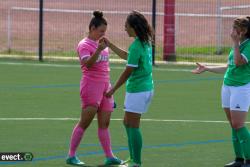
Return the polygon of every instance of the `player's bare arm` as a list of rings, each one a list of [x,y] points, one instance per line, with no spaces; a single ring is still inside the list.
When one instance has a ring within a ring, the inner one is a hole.
[[[82,60],[82,63],[86,65],[85,66],[88,68],[91,68],[93,65],[97,60],[102,50],[106,48],[107,47],[104,41],[99,41],[99,44],[97,49],[93,55],[87,58]]]
[[[200,74],[206,71],[212,72],[215,73],[223,73],[221,74],[225,73],[226,69],[227,69],[227,65],[223,66],[218,66],[214,67],[210,66],[206,66],[199,63],[195,63],[197,64],[197,68],[193,70],[192,69],[192,73],[196,74]]]
[[[240,50],[240,42],[242,41],[242,37],[246,35],[244,34],[247,32],[241,31],[243,32],[239,32],[238,33],[237,28],[232,28],[231,36],[234,46],[234,62],[236,66],[238,66],[243,65],[247,63],[246,59],[241,55]]]
[[[134,67],[130,67],[128,65],[121,75],[118,80],[115,84],[113,88],[112,86],[112,89],[106,93],[107,98],[108,97],[111,97],[115,92],[115,91],[121,87],[127,80],[133,71],[134,69]]]
[[[115,45],[105,37],[104,37],[100,40],[103,40],[110,49],[114,52],[121,58],[125,60],[127,60],[127,57],[128,53],[124,50],[120,48]]]

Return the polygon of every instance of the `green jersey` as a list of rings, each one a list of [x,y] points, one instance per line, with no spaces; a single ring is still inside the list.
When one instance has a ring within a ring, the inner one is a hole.
[[[232,48],[229,54],[228,61],[228,67],[226,72],[224,76],[224,84],[230,86],[240,86],[250,83],[250,39],[248,39],[243,42],[239,45],[241,55],[246,59],[247,62],[248,63],[237,67],[234,62],[234,49]]]
[[[134,67],[136,67],[135,68],[132,73],[128,79],[126,83],[126,91],[130,93],[132,93],[148,91],[152,90],[154,86],[153,84],[152,73],[152,48],[150,44],[145,42],[142,46],[142,44],[139,39],[140,38],[136,38],[130,46],[128,52],[127,62],[127,66]]]

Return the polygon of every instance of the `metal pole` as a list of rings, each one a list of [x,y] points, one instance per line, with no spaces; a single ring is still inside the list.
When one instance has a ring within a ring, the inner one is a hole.
[[[163,59],[167,61],[174,61],[176,60],[175,45],[175,0],[164,0],[164,35],[163,39],[164,43],[163,52]]]
[[[156,27],[156,0],[152,0],[152,23],[153,31],[155,32],[153,32],[152,51],[152,62],[154,66],[155,64],[155,46],[156,42],[155,41]]]
[[[8,12],[7,27],[7,31],[8,45],[7,43],[8,47],[8,52],[10,55],[11,51],[11,46],[12,48],[11,44],[12,46],[11,41],[11,9],[9,9]]]
[[[39,20],[39,61],[43,61],[43,0],[40,0],[40,5]]]
[[[222,13],[221,4],[221,0],[217,0],[217,45],[216,54],[218,55],[222,54],[222,34],[223,36],[222,31]]]

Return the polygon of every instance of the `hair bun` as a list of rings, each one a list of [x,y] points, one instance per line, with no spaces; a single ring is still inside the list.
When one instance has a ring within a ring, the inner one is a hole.
[[[245,17],[250,21],[250,16]]]
[[[248,15],[246,18],[248,21],[247,26],[248,24],[248,28],[250,28],[250,17]]]
[[[99,18],[103,18],[103,13],[100,11],[94,11],[93,13],[94,17]]]

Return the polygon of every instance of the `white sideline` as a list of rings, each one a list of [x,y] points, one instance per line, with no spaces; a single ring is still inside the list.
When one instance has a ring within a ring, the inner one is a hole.
[[[75,121],[79,120],[79,118],[0,118],[0,121]],[[176,122],[193,123],[228,123],[228,121],[220,121],[204,120],[176,120],[160,119],[141,119],[141,121],[150,122]],[[118,118],[116,119],[110,119],[113,121],[122,121],[123,119]],[[249,124],[250,122],[245,122]],[[98,119],[93,119],[96,120]]]
[[[5,65],[19,65],[36,66],[53,67],[58,67],[75,68],[79,68],[79,65],[60,64],[54,64],[56,63],[51,64],[45,63],[31,63],[13,62],[0,62],[0,64]],[[160,61],[156,61],[156,65],[194,65],[197,63],[193,62],[170,62]],[[179,72],[181,71],[186,72],[191,72],[191,69],[181,69],[167,68],[155,67],[154,70],[157,71],[172,71]],[[210,66],[219,66],[226,65],[223,63],[202,63],[202,64]],[[111,69],[124,69],[124,67],[117,67],[111,66]],[[113,61],[112,59],[111,62]]]
[[[75,68],[80,68],[80,66],[78,65],[74,65],[58,64],[49,64],[41,63],[43,64],[33,63],[29,63],[13,62],[0,62],[0,66],[1,64],[4,65],[20,65],[33,66],[50,67],[58,67]],[[166,71],[181,72],[179,71],[186,72],[191,72],[191,70],[189,69],[181,69],[167,68],[163,68],[157,67],[153,69],[155,70],[153,71]],[[124,67],[117,67],[111,66],[111,69],[124,69]]]

